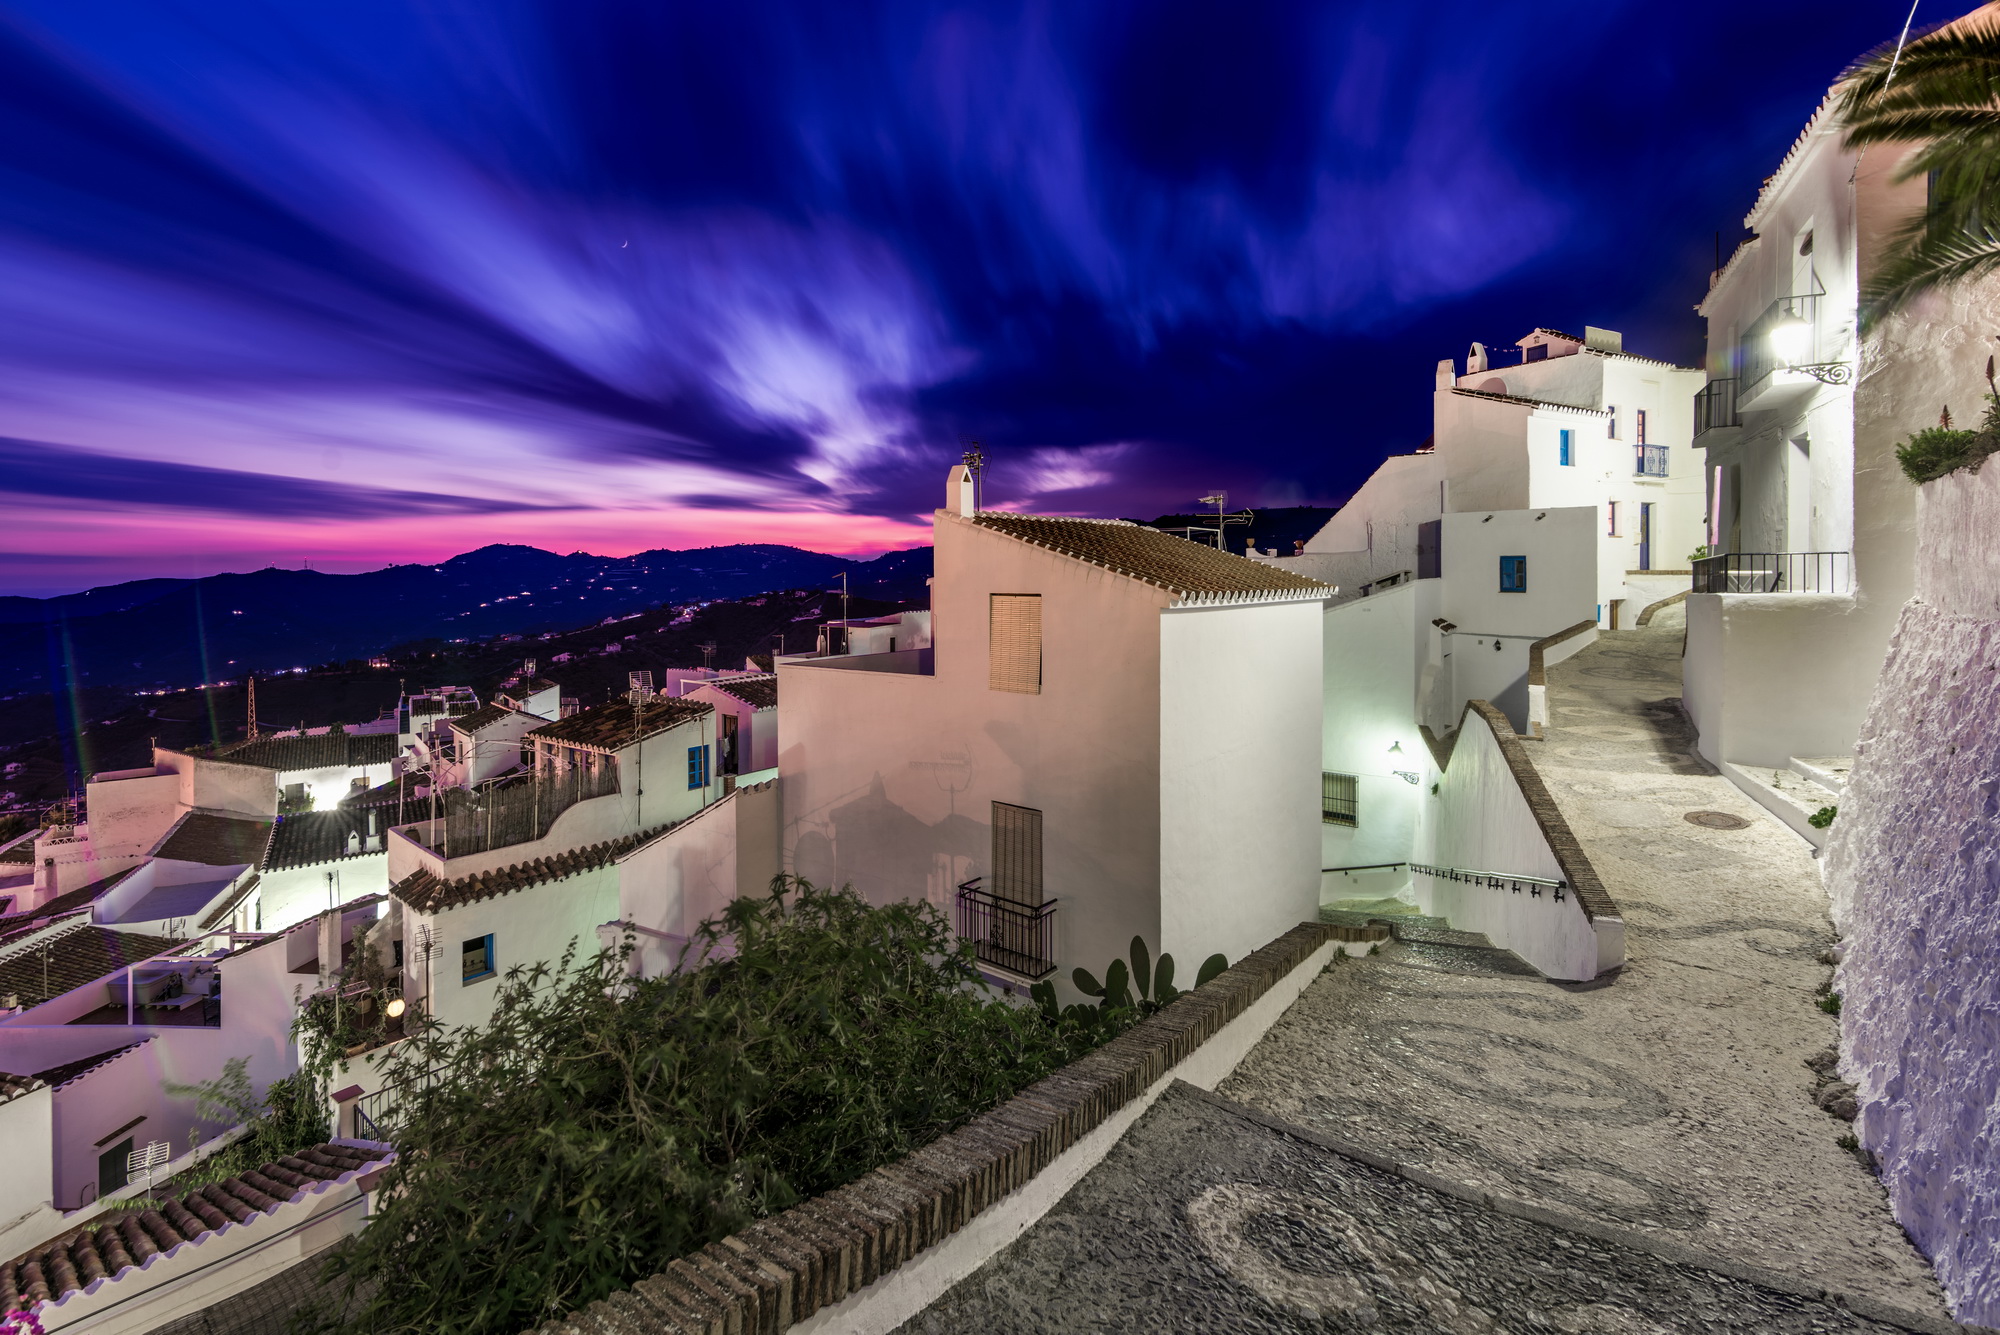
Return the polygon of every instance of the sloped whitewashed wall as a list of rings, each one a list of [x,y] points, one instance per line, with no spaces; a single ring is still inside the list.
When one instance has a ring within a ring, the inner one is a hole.
[[[1932,1261],[1959,1318],[1985,1324],[2000,1322],[2000,512],[2000,460],[1973,474],[1954,474],[1922,488],[1916,596],[1902,610],[1857,748],[1856,762],[1826,851],[1826,878],[1835,918],[1845,933],[1845,956],[1835,983],[1842,996],[1843,1070],[1860,1092],[1859,1138],[1878,1158],[1897,1218]]]

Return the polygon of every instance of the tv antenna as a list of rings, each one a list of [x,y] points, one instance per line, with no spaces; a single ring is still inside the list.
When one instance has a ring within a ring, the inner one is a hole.
[[[247,679],[248,698],[247,713],[247,740],[255,742],[259,737],[254,674],[248,674]]]
[[[706,642],[697,646],[704,656],[704,672],[710,669],[712,656],[717,648],[717,644],[713,642]]]
[[[1215,507],[1215,523],[1213,528],[1195,526],[1185,531],[1191,540],[1194,532],[1213,533],[1217,550],[1228,551],[1227,532],[1230,526],[1249,526],[1254,520],[1254,512],[1248,509],[1233,512],[1228,510],[1228,494],[1226,490],[1217,489],[1199,499],[1198,504]]]

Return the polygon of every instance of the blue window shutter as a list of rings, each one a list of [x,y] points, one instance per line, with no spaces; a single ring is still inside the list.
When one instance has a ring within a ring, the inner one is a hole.
[[[706,787],[708,782],[708,767],[709,749],[706,744],[688,748],[688,785],[689,790]]]
[[[1500,556],[1500,592],[1526,592],[1527,574],[1527,559],[1525,555]]]
[[[1560,429],[1559,434],[1559,464],[1563,466],[1573,466],[1573,432],[1569,429]]]

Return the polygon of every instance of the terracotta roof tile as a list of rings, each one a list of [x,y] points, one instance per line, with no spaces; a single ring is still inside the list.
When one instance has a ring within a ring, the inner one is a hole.
[[[527,737],[605,751],[615,750],[713,711],[708,703],[681,698],[655,697],[644,702],[636,711],[632,704],[621,700],[599,705],[529,731]]]
[[[122,932],[81,922],[76,927],[21,950],[0,963],[0,995],[15,994],[25,1006],[31,1006],[108,976],[130,964],[141,962],[183,944],[174,938]]]
[[[240,818],[195,811],[184,816],[154,850],[156,857],[221,866],[260,863],[270,838],[272,821]]]
[[[35,1078],[55,1087],[60,1087],[113,1058],[140,1046],[143,1041],[121,1045],[88,1057],[61,1064],[35,1074]]]
[[[364,842],[352,856],[358,856],[365,843],[367,816],[364,808],[342,806],[323,811],[317,810],[280,816],[272,829],[262,865],[264,870],[273,871],[306,866],[349,856],[349,835],[364,835]]]
[[[1454,387],[1452,392],[1458,395],[1540,409],[1549,409],[1604,416],[1609,416],[1609,410],[1584,407],[1565,403],[1536,399],[1505,393],[1458,387]]]
[[[467,733],[473,733],[516,714],[518,711],[506,705],[497,703],[487,705],[465,716],[453,719],[452,728]]]
[[[35,929],[33,925],[67,914],[88,910],[98,897],[136,872],[137,868],[128,869],[56,896],[33,909],[0,918],[0,947],[16,936]]]
[[[394,1159],[390,1153],[361,1146],[326,1143],[167,1200],[158,1208],[100,1215],[79,1228],[0,1266],[0,1310],[29,1309],[100,1279],[110,1279],[156,1255],[301,1198],[310,1188]]]
[[[735,677],[713,680],[703,683],[758,709],[775,707],[778,699],[778,681],[776,675],[762,675]]]
[[[416,912],[431,913],[507,894],[541,884],[558,881],[606,866],[624,853],[674,827],[667,825],[629,836],[515,864],[455,880],[446,880],[427,869],[417,871],[391,887],[391,894]]]
[[[1332,590],[1319,581],[1127,521],[1034,516],[984,511],[973,520],[979,527],[1066,555],[1182,595],[1313,594]]]
[[[273,737],[244,742],[218,751],[215,757],[229,762],[283,771],[319,769],[385,764],[394,759],[398,752],[398,736],[394,733],[351,734],[341,729],[317,736]]]
[[[41,1087],[45,1083],[35,1076],[19,1076],[0,1071],[0,1104]]]

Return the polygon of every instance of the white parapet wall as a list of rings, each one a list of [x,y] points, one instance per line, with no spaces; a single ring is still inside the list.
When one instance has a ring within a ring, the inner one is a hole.
[[[1483,934],[1495,945],[1512,952],[1552,979],[1588,980],[1624,964],[1624,923],[1550,797],[1505,716],[1485,701],[1468,704],[1446,765],[1432,775],[1436,787],[1419,826],[1416,863],[1458,874],[1425,873],[1411,878],[1417,901],[1425,913],[1445,918],[1454,928]],[[1559,888],[1506,880],[1509,875],[1563,883]]]

